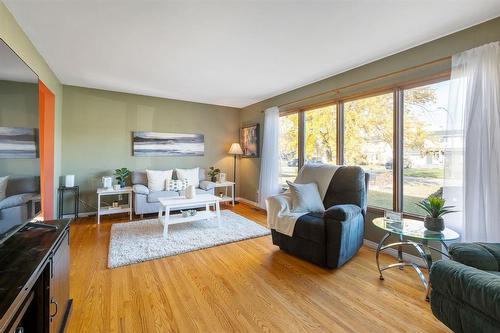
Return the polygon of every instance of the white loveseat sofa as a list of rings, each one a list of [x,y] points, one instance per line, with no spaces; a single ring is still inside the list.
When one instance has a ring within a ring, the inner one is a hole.
[[[147,188],[148,182],[146,171],[133,171],[131,174],[131,179],[133,187],[134,197],[134,210],[135,214],[140,215],[154,213],[158,213],[161,207],[160,208],[159,198],[183,196],[186,191],[160,191],[152,192]],[[200,168],[199,171],[200,186],[196,189],[197,194],[209,193],[214,195],[214,187],[215,183],[206,180],[206,174],[205,169]],[[172,177],[173,179],[177,179],[176,173],[174,169]]]

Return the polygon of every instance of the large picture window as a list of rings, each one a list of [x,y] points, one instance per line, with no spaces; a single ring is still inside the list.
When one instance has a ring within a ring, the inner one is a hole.
[[[370,174],[370,180],[368,196],[368,205],[389,209],[393,209],[393,127],[393,92],[385,94],[344,102],[344,161],[346,165],[359,165]]]
[[[414,84],[408,88],[396,87],[387,92],[351,100],[339,100],[332,104],[283,115],[280,119],[280,146],[281,162],[280,183],[286,187],[286,180],[294,180],[302,164],[337,164],[339,160],[346,165],[358,165],[371,175],[368,194],[368,205],[371,207],[401,211],[408,214],[424,216],[424,212],[415,203],[434,195],[441,196],[444,184],[444,153],[451,148],[461,150],[459,133],[447,131],[449,80],[438,81],[434,78],[431,83]],[[460,178],[455,180],[447,180],[447,187],[453,181],[459,186]]]
[[[336,164],[337,152],[336,154],[337,126],[337,108],[335,104],[323,107],[306,111],[305,114],[305,124],[304,128],[305,134],[305,163],[314,164],[319,164],[323,163]]]
[[[298,116],[298,112],[280,117],[280,176],[279,183],[285,188],[287,179],[293,183],[298,173],[299,164],[298,123],[299,119]]]
[[[425,214],[423,210],[414,204],[432,195],[441,196],[444,183],[444,152],[447,144],[451,140],[455,140],[460,133],[446,132],[449,85],[449,81],[442,82],[426,85],[404,90],[404,133],[403,156],[403,212],[421,215]]]

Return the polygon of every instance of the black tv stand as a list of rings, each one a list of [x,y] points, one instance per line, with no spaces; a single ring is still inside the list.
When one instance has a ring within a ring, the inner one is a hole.
[[[0,332],[19,333],[19,332],[54,333],[63,332],[68,321],[72,306],[72,302],[69,298],[69,226],[70,220],[58,220],[41,223],[29,223],[0,245]]]

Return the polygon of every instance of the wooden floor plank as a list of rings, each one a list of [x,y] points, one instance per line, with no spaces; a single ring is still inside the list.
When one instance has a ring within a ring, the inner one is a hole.
[[[353,260],[338,270],[326,270],[284,253],[272,244],[270,236],[252,239],[113,269],[107,269],[110,230],[113,223],[127,223],[126,217],[105,217],[99,226],[95,222],[95,218],[82,218],[71,225],[71,296],[74,300],[74,308],[67,332],[307,332],[450,332],[447,328],[432,316],[429,304],[424,299],[424,291],[416,274],[409,269],[386,271],[384,281],[379,281],[373,250],[363,247]],[[238,204],[234,208],[226,206],[237,213],[263,225],[267,222],[265,213],[245,204]],[[389,262],[393,257],[382,255],[381,260]]]

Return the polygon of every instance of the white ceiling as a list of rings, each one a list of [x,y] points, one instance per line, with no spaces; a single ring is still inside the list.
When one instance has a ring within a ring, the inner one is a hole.
[[[91,1],[3,0],[49,65],[64,84],[200,102],[238,107],[242,107],[423,43],[500,15],[500,0],[375,0],[289,1],[285,0],[167,1]]]

